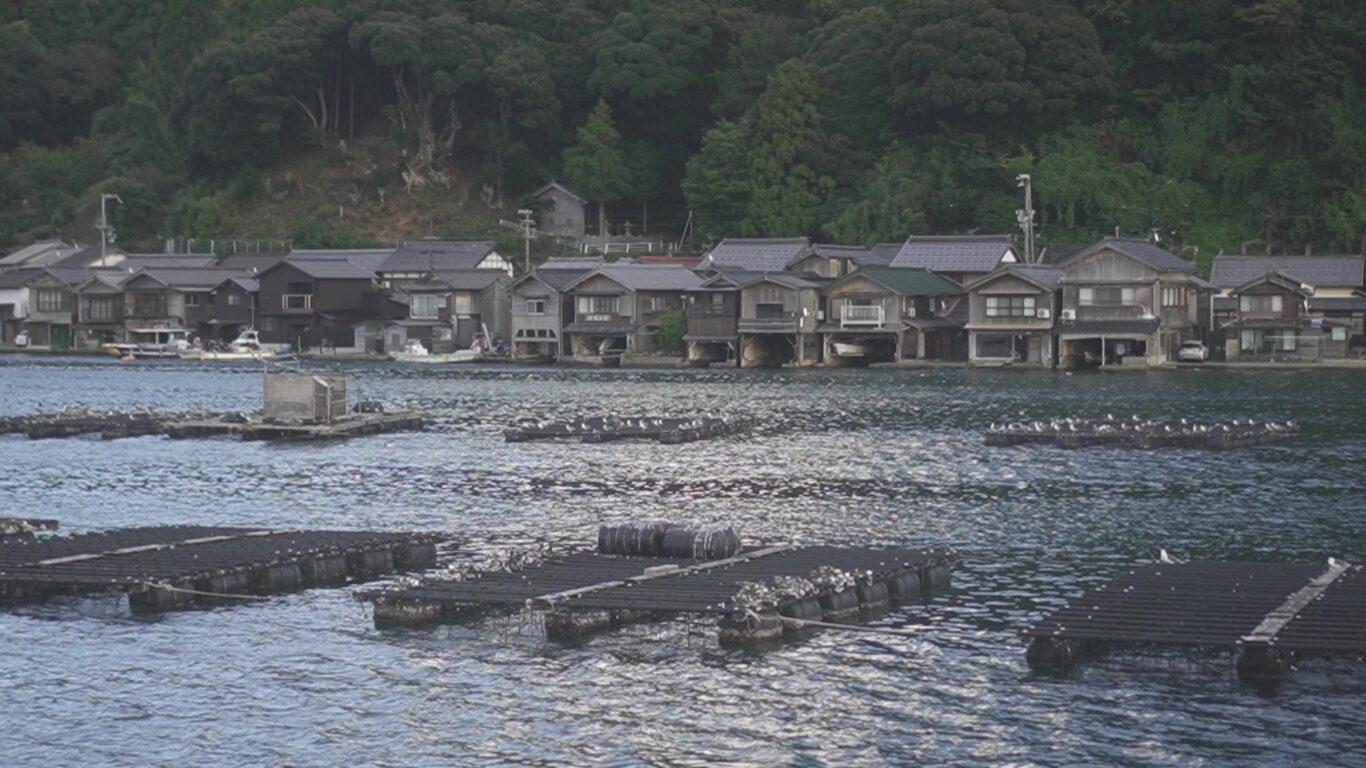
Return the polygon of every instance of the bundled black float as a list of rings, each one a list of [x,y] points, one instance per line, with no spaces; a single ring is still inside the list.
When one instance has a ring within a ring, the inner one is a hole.
[[[731,526],[718,525],[708,526],[683,526],[661,521],[639,522],[599,527],[598,550],[601,554],[612,555],[709,560],[731,557],[741,549],[741,539]]]
[[[1142,449],[1169,448],[1191,448],[1220,450],[1286,442],[1297,437],[1300,431],[1297,422],[1234,420],[1228,423],[1198,424],[1184,419],[1171,423],[1142,419],[1137,416],[1121,419],[1109,415],[1101,419],[1083,419],[1069,418],[1000,424],[991,424],[985,435],[985,444],[991,446],[1006,446],[1041,444],[1070,448],[1113,446]]]

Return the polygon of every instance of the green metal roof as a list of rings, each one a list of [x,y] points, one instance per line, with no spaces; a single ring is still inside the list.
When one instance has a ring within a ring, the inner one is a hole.
[[[963,292],[962,286],[956,282],[924,268],[902,268],[875,266],[863,266],[853,275],[863,275],[881,284],[898,293],[906,295],[926,295],[935,296],[958,295]]]

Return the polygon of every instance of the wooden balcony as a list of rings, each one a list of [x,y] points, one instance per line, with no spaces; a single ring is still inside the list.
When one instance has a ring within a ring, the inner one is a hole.
[[[738,332],[743,333],[763,334],[768,333],[776,334],[798,333],[800,320],[796,311],[787,311],[778,316],[741,318],[738,323]]]
[[[840,326],[846,328],[880,328],[886,324],[886,317],[885,308],[882,304],[872,305],[853,305],[846,303],[840,305]]]
[[[311,313],[313,294],[281,294],[281,311],[288,313]]]

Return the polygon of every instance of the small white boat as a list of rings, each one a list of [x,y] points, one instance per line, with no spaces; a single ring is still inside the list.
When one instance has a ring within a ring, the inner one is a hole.
[[[217,350],[201,349],[190,349],[180,352],[180,359],[207,361],[246,361],[270,359],[276,357],[276,352],[262,347],[258,332],[253,329],[245,329],[224,349]]]
[[[471,349],[457,350],[451,353],[433,354],[418,340],[409,340],[401,352],[393,353],[390,358],[399,362],[426,364],[445,364],[477,361],[484,356],[483,350]]]
[[[834,342],[832,345],[834,353],[838,356],[843,357],[860,357],[868,355],[872,350],[867,344],[851,342]]]
[[[101,348],[108,353],[125,360],[131,360],[149,358],[174,358],[190,348],[186,339],[187,331],[181,328],[154,328],[150,329],[131,329],[129,332],[135,340],[130,342],[104,344]]]

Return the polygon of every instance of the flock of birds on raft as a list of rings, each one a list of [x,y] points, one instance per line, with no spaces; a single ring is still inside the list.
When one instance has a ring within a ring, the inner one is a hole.
[[[1228,423],[1211,425],[1194,423],[1182,417],[1176,425],[1159,421],[1149,420],[1133,415],[1128,419],[1119,419],[1110,413],[1103,419],[1082,419],[1069,417],[1047,421],[992,423],[988,430],[993,433],[1032,433],[1039,434],[1071,432],[1076,433],[1134,433],[1143,434],[1162,433],[1176,435],[1205,435],[1257,429],[1273,432],[1293,432],[1299,428],[1295,421],[1278,422],[1274,421],[1261,422],[1235,419]]]

